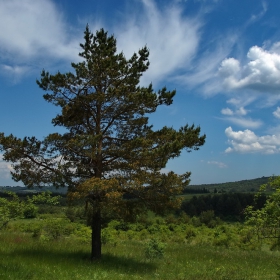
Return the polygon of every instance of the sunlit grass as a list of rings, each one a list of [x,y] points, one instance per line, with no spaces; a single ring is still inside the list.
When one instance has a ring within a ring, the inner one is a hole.
[[[127,241],[118,242],[117,246],[105,245],[103,252],[103,259],[97,262],[91,262],[89,258],[90,245],[86,244],[81,244],[69,238],[45,242],[38,241],[26,234],[13,234],[9,233],[0,235],[0,279],[48,279],[52,280],[69,279],[148,279],[201,279],[205,280],[210,279],[277,279],[277,265],[279,258],[277,253],[262,251],[246,251],[212,247],[194,246],[185,244],[167,243],[165,255],[162,260],[147,260],[144,255],[143,242]]]

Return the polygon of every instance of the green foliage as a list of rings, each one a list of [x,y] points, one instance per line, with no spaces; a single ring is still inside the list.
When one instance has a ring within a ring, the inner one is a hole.
[[[247,207],[246,210],[247,220],[247,224],[254,226],[256,234],[260,238],[273,238],[280,239],[280,176],[269,179],[269,183],[261,186],[259,192],[256,196],[257,200],[261,195],[268,190],[273,192],[268,196],[264,205],[261,209],[256,209],[252,206]],[[276,244],[275,249],[278,245],[278,241],[274,243]]]
[[[20,198],[16,193],[12,192],[6,192],[9,196],[6,198],[0,198],[0,229],[6,226],[12,220],[24,218],[29,219],[37,217],[40,209],[36,204],[40,204],[40,207],[42,207],[42,203],[51,205],[58,205],[59,197],[52,198],[50,192],[44,193],[40,193],[31,197],[29,197],[25,200]]]
[[[103,245],[108,245],[108,244],[112,246],[116,246],[117,244],[117,231],[113,229],[109,228],[104,228],[103,230],[102,228],[102,232],[101,239]]]
[[[186,192],[187,194],[189,189],[192,193],[201,193],[203,189],[214,193],[223,193],[227,192],[236,193],[245,193],[254,192],[258,191],[259,187],[260,186],[268,183],[269,179],[269,177],[260,177],[262,178],[258,178],[249,180],[244,180],[233,182],[229,182],[217,184],[208,184],[194,185],[190,185],[186,188]]]
[[[185,125],[176,130],[172,127],[164,127],[158,130],[153,130],[153,126],[149,124],[149,114],[156,112],[159,106],[172,104],[176,91],[168,91],[165,87],[155,92],[151,84],[145,87],[139,85],[140,79],[149,66],[149,52],[146,46],[127,59],[123,53],[117,53],[117,40],[102,29],[93,34],[87,25],[84,35],[84,43],[80,44],[81,50],[79,54],[82,61],[71,64],[73,72],[51,74],[43,69],[41,79],[36,82],[45,92],[43,98],[62,110],[51,120],[54,125],[61,126],[67,131],[63,134],[55,133],[47,136],[42,141],[32,137],[17,138],[12,135],[6,136],[0,132],[0,151],[3,151],[3,159],[13,163],[13,179],[23,182],[26,187],[43,186],[68,187],[69,197],[75,200],[84,198],[88,207],[93,233],[93,258],[101,258],[101,234],[102,222],[110,218],[123,218],[131,221],[142,211],[152,210],[157,213],[163,213],[166,209],[179,207],[181,201],[177,196],[189,182],[190,172],[180,175],[170,172],[166,174],[161,172],[169,160],[179,156],[182,150],[190,151],[197,150],[204,144],[206,136],[200,134],[200,127]],[[46,193],[34,199],[34,203],[52,199]]]
[[[60,202],[59,201],[61,197],[59,195],[57,196],[52,196],[52,193],[49,191],[45,191],[47,192],[41,192],[35,195],[33,195],[31,199],[32,203],[37,204],[54,205],[52,206],[59,205]]]
[[[33,218],[37,217],[38,212],[38,208],[34,203],[32,199],[28,198],[27,201],[24,206],[23,214],[25,218]]]
[[[150,260],[153,259],[158,259],[163,258],[164,254],[164,252],[165,244],[159,241],[158,239],[153,238],[149,240],[145,243],[145,257]]]
[[[270,252],[257,250],[251,251],[218,247],[184,244],[177,244],[170,241],[166,243],[163,259],[157,259],[147,260],[143,253],[143,241],[120,241],[115,248],[109,244],[104,246],[104,252],[101,260],[93,263],[87,258],[89,243],[84,243],[72,236],[68,238],[41,242],[24,233],[2,232],[0,236],[0,279],[14,279],[35,280],[39,279],[68,280],[85,280],[100,279],[109,280],[113,279],[118,280],[144,279],[149,280],[159,279],[164,280],[204,280],[208,279],[223,280],[227,279],[234,280],[248,279],[263,280],[278,280],[279,266],[279,257],[277,252]]]
[[[23,217],[24,207],[24,203],[20,201],[19,197],[16,194],[12,192],[8,192],[8,195],[12,198],[0,198],[0,229],[4,228],[7,225],[10,220]]]
[[[254,198],[254,194],[248,193],[224,193],[222,194],[214,194],[208,195],[194,196],[189,199],[185,199],[181,204],[181,208],[187,215],[194,216],[198,216],[205,212],[204,214],[210,215],[211,211],[214,211],[214,215],[219,217],[225,220],[240,221],[244,220],[244,209],[249,205],[255,204],[258,208],[263,206],[265,196],[263,197],[259,197],[257,201]]]
[[[83,220],[85,220],[86,216],[85,207],[83,206],[68,206],[66,209],[65,214],[68,219],[72,222],[77,222]]]

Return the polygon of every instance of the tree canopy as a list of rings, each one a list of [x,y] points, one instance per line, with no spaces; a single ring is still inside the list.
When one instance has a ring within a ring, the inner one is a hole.
[[[276,177],[271,177],[268,183],[261,186],[259,192],[257,193],[255,198],[257,199],[265,194],[267,197],[265,204],[262,208],[258,209],[252,206],[248,206],[246,209],[247,223],[254,226],[259,239],[260,238],[275,238],[275,243],[272,245],[279,248],[280,246],[280,176]]]
[[[170,172],[166,174],[161,172],[170,159],[180,156],[182,150],[190,151],[199,149],[205,142],[205,135],[200,135],[200,127],[186,125],[177,130],[169,126],[155,131],[149,121],[149,114],[156,112],[158,106],[172,104],[176,91],[168,91],[165,87],[155,92],[151,83],[146,87],[140,85],[140,78],[149,66],[149,52],[146,46],[127,59],[122,52],[118,53],[116,39],[102,29],[93,34],[87,25],[84,34],[84,43],[80,45],[82,50],[79,54],[82,60],[78,63],[72,63],[73,72],[51,74],[43,69],[37,84],[46,92],[43,96],[45,100],[60,108],[61,112],[52,119],[53,126],[65,127],[66,133],[53,133],[40,140],[33,137],[18,138],[13,135],[0,134],[0,151],[4,152],[3,156],[4,160],[12,162],[14,170],[11,175],[15,181],[21,181],[28,187],[49,185],[68,188],[70,198],[84,198],[92,208],[92,258],[101,258],[101,246],[100,235],[103,216],[109,213],[122,216],[133,216],[136,212],[150,209],[159,212],[168,207],[172,207],[178,203],[176,196],[189,181],[190,172],[180,175]]]

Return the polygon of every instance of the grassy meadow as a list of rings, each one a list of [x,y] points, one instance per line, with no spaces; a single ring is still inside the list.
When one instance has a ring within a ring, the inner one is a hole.
[[[242,237],[243,225],[219,225],[213,228],[209,228],[203,225],[198,226],[178,224],[172,227],[163,220],[158,220],[155,224],[149,223],[148,227],[136,225],[123,229],[124,225],[115,221],[109,224],[107,228],[103,230],[103,258],[97,262],[91,262],[89,258],[90,254],[90,229],[78,223],[71,223],[65,219],[59,218],[53,218],[49,215],[43,219],[20,220],[12,222],[5,230],[0,232],[0,279],[44,280],[77,279],[166,279],[170,280],[174,279],[227,279],[231,280],[238,279],[278,279],[279,259],[279,251],[270,251],[266,245],[258,246],[248,246],[255,241],[248,237],[248,229]],[[148,239],[153,237],[160,239],[165,246],[162,258],[149,258],[144,254]]]
[[[115,246],[105,245],[102,261],[92,263],[89,259],[89,245],[82,245],[72,240],[58,240],[45,243],[39,242],[24,234],[1,234],[0,279],[48,279],[52,280],[67,279],[159,279],[264,279],[277,279],[278,255],[267,251],[245,251],[204,246],[194,246],[168,243],[164,258],[159,260],[147,260],[143,254],[142,242],[124,241]]]

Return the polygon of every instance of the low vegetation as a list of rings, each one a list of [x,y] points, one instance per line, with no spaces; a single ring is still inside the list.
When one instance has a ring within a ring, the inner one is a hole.
[[[82,204],[69,207],[58,202],[63,200],[60,196],[53,197],[48,193],[43,193],[24,199],[20,199],[14,194],[1,200],[1,211],[14,213],[0,231],[0,279],[139,279],[267,279],[279,279],[280,273],[278,243],[278,238],[265,238],[258,234],[261,225],[269,230],[276,220],[269,225],[267,220],[260,224],[263,213],[268,213],[278,200],[279,192],[276,180],[269,185],[276,190],[259,210],[247,206],[247,222],[227,222],[216,216],[213,210],[202,211],[199,215],[190,216],[183,211],[176,213],[170,213],[161,218],[150,211],[148,215],[140,214],[134,223],[121,220],[108,221],[102,230],[103,258],[97,262],[92,262],[90,256],[91,231],[87,224],[87,218]],[[23,215],[26,205],[33,205],[36,209],[34,217]],[[22,209],[22,211],[15,212],[15,209]],[[14,207],[18,204],[21,208]]]

